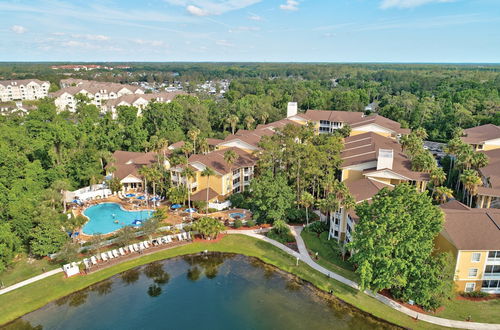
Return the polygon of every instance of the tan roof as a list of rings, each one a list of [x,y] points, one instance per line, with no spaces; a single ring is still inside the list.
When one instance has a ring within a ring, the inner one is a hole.
[[[121,180],[129,175],[132,175],[139,178],[141,177],[138,172],[140,168],[144,166],[148,166],[156,162],[156,153],[150,152],[145,153],[141,152],[115,151],[113,155],[115,162],[107,165],[107,168],[111,167],[115,167],[116,170],[113,174],[113,176]]]
[[[462,141],[469,144],[480,144],[486,141],[494,139],[500,138],[500,127],[492,124],[483,125],[463,130],[465,136],[461,137]]]
[[[207,189],[209,190],[208,193],[208,199],[209,201],[217,197],[218,195],[218,193],[211,188],[206,188],[197,192],[191,196],[191,200],[196,201],[206,201],[207,199]]]
[[[239,156],[232,165],[232,170],[237,169],[243,167],[250,167],[255,165],[257,161],[256,157],[238,148],[230,148],[222,149],[210,152],[206,154],[197,154],[189,156],[189,162],[192,163],[199,162],[206,166],[211,168],[222,175],[226,174],[230,172],[231,168],[224,159],[224,153],[229,150],[232,150]]]
[[[117,93],[124,88],[129,89],[133,94],[137,91],[143,91],[143,89],[139,87],[134,85],[130,85],[108,82],[103,82],[83,80],[74,80],[72,83],[76,82],[77,86],[71,86],[63,88],[56,92],[51,94],[54,97],[58,97],[66,92],[72,95],[78,94],[83,90],[93,94],[99,93],[101,91],[106,91],[107,94],[112,92]]]
[[[386,149],[393,150],[393,165],[391,171],[413,180],[423,181],[429,181],[429,174],[420,172],[411,171],[411,162],[408,158],[402,151],[401,146],[398,142],[391,138],[382,136],[376,133],[370,132],[361,134],[344,138],[344,148],[341,154],[342,162],[342,167],[347,167],[362,164],[369,162],[376,162],[378,158],[378,153],[380,149]],[[366,169],[364,173],[368,173],[376,171],[376,168]]]
[[[351,123],[357,122],[362,120],[365,116],[363,112],[334,111],[332,110],[307,110],[306,113],[299,115],[307,119],[315,121],[325,120],[325,121]]]
[[[480,169],[480,173],[488,180],[489,186],[485,187],[478,187],[478,194],[487,196],[500,197],[500,149],[495,149],[487,151],[480,151],[487,156],[489,161],[488,165]]]
[[[449,238],[451,243],[459,250],[500,250],[500,209],[481,209],[475,208],[459,209],[455,207],[450,208],[446,206],[442,208],[445,214],[445,220],[443,232],[445,237]]]
[[[397,122],[382,116],[376,114],[374,115],[366,116],[359,121],[351,123],[350,124],[351,127],[354,128],[370,124],[375,124],[391,130],[399,134],[407,134],[412,133],[410,129],[401,128],[401,124]]]
[[[0,80],[0,85],[2,85],[6,87],[9,85],[26,85],[31,82],[34,82],[38,84],[49,83],[48,81],[43,81],[36,79],[23,79],[19,80]]]
[[[393,186],[372,179],[366,178],[357,180],[348,182],[347,181],[346,185],[356,202],[359,202],[370,199],[382,189],[387,188],[391,189]]]

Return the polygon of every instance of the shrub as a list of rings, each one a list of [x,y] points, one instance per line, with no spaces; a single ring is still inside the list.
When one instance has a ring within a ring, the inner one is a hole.
[[[294,208],[292,208],[288,210],[286,215],[286,219],[288,223],[306,223],[307,218],[306,217],[306,213],[305,209],[301,208],[300,209]],[[309,221],[310,223],[314,221],[319,220],[319,216],[309,210],[308,215],[309,213]]]
[[[218,211],[217,209],[213,208],[209,208],[208,211],[210,213],[214,213]]]
[[[229,200],[231,201],[232,208],[233,207],[237,208],[250,209],[250,202],[249,202],[247,194],[243,193],[236,193],[229,196]]]
[[[489,297],[490,295],[490,294],[485,292],[479,291],[472,291],[470,292],[460,292],[459,294],[464,297],[473,298],[482,298]]]
[[[234,228],[239,228],[243,226],[243,224],[242,220],[238,219],[234,221]]]
[[[267,236],[268,237],[277,241],[284,244],[287,243],[294,242],[295,238],[292,234],[290,229],[284,220],[276,220],[273,227],[268,233]]]
[[[307,231],[316,233],[318,235],[324,232],[328,231],[328,226],[326,222],[317,221],[312,223],[306,228]]]
[[[194,201],[193,204],[194,208],[198,210],[200,213],[204,213],[206,209],[207,203],[206,201]]]
[[[246,226],[248,227],[252,227],[255,226],[256,222],[253,220],[247,220],[246,222]]]

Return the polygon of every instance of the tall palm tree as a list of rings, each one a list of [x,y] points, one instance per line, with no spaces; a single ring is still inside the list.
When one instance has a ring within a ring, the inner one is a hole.
[[[208,142],[206,138],[204,138],[199,141],[199,145],[198,147],[200,152],[204,154],[208,153],[209,151],[209,146]]]
[[[473,196],[477,195],[477,189],[482,183],[481,177],[478,175],[477,171],[468,169],[463,171],[463,172],[460,176],[460,180],[463,184],[466,192],[466,201],[468,195],[468,204],[471,208],[472,206],[472,202]]]
[[[262,125],[263,123],[264,125],[267,121],[269,117],[269,113],[265,112],[263,112],[260,117]]]
[[[194,146],[190,142],[186,141],[182,147],[181,146],[181,151],[185,156],[187,159],[192,152],[193,154]]]
[[[440,186],[435,188],[435,194],[434,199],[440,203],[441,204],[445,203],[448,199],[453,198],[453,190],[450,188],[444,186]]]
[[[201,132],[200,129],[196,128],[192,128],[194,129],[191,129],[187,132],[188,136],[193,142],[193,150],[195,154],[196,152],[196,142],[198,137]]]
[[[476,170],[478,170],[488,165],[489,161],[489,159],[487,155],[481,152],[477,152],[473,154],[471,161],[471,167]]]
[[[307,227],[309,224],[309,218],[308,211],[311,206],[314,205],[315,200],[313,196],[313,195],[306,191],[301,194],[300,201],[300,205],[302,205],[306,210],[306,221]]]
[[[226,121],[231,127],[232,133],[234,135],[236,127],[239,121],[239,117],[235,115],[232,115],[228,117]]]
[[[234,150],[230,149],[226,151],[225,151],[223,156],[224,160],[229,166],[230,172],[232,178],[232,171],[233,165],[238,158],[239,157],[237,153]],[[231,182],[231,188],[232,186],[232,180]]]
[[[65,197],[64,192],[65,191],[69,190],[71,187],[68,181],[64,180],[60,179],[62,180],[57,180],[53,182],[52,186],[52,190],[53,189],[59,193],[59,197],[61,202],[63,205],[64,212],[66,213],[67,209],[66,201]]]
[[[419,127],[413,132],[417,137],[423,140],[427,139],[428,135],[427,131],[423,127]]]
[[[437,187],[444,183],[446,179],[446,175],[443,169],[439,167],[435,166],[431,171],[430,174],[430,178],[433,186],[432,195],[434,195],[435,189]]]
[[[209,206],[208,208],[209,200],[210,181],[210,177],[215,175],[215,171],[211,168],[207,166],[206,166],[204,170],[202,171],[201,175],[205,177],[207,177],[207,184],[206,203],[206,214],[208,214],[208,212]]]
[[[183,174],[185,178],[186,182],[186,186],[188,191],[188,208],[191,208],[191,179],[193,179],[196,175],[195,171],[191,168],[188,166],[186,166],[183,170]]]
[[[255,121],[255,119],[251,116],[246,116],[244,120],[245,124],[247,129],[250,130],[252,127]]]
[[[112,153],[107,150],[99,150],[97,155],[99,159],[101,167],[102,170],[104,171],[105,164],[107,164],[111,163],[115,161],[113,157],[112,158]]]

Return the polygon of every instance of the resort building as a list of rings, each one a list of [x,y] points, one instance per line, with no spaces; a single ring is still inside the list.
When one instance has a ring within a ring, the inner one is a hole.
[[[187,93],[180,91],[175,92],[168,92],[145,94],[127,94],[120,96],[115,99],[110,99],[103,103],[101,107],[104,112],[112,112],[114,118],[116,118],[116,108],[120,106],[131,106],[135,107],[139,110],[137,114],[139,117],[142,113],[142,110],[151,102],[166,103],[170,103],[176,96],[181,95],[187,95]]]
[[[500,148],[500,127],[492,124],[483,125],[463,130],[464,136],[461,137],[461,139],[464,143],[470,144],[474,149],[476,151],[486,151]]]
[[[482,151],[489,159],[488,165],[478,170],[482,178],[483,184],[477,188],[477,196],[476,207],[481,208],[500,207],[500,148],[495,149],[491,149],[487,151]]]
[[[114,161],[106,166],[107,175],[119,179],[122,185],[122,189],[124,192],[131,191],[143,191],[144,187],[144,180],[138,171],[145,166],[150,166],[157,161],[156,153],[152,152],[142,153],[144,152],[115,151],[113,154]]]
[[[42,81],[35,79],[26,79],[24,80],[8,80],[0,81],[0,101],[3,102],[21,100],[35,100],[44,98],[48,96],[50,85],[49,81]]]
[[[184,184],[191,190],[192,196],[192,200],[206,200],[208,189],[209,201],[224,201],[230,194],[245,191],[248,187],[254,175],[254,168],[257,161],[257,158],[241,149],[235,147],[228,149],[223,149],[210,152],[206,154],[195,154],[190,156],[188,160],[188,165],[195,173],[194,177],[187,181],[183,174],[184,169],[186,165],[181,165],[170,168],[172,183],[176,185]],[[233,164],[228,164],[224,159],[224,153],[228,150],[232,150],[238,155]],[[209,177],[202,175],[203,170],[207,167],[211,168],[216,174]]]
[[[491,293],[500,293],[500,209],[472,209],[455,200],[442,205],[441,207],[445,214],[444,228],[436,240],[436,249],[451,252],[456,262],[454,279],[457,291],[481,291]]]

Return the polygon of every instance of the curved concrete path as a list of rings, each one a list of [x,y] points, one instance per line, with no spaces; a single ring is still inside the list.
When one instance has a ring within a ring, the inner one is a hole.
[[[303,228],[298,227],[291,227],[293,236],[295,236],[299,253],[276,241],[259,234],[260,230],[228,230],[227,234],[242,234],[256,238],[267,242],[277,247],[302,261],[315,270],[332,278],[357,290],[360,289],[359,285],[355,282],[346,278],[323,267],[316,263],[310,256],[303,240],[300,234]],[[445,327],[465,329],[477,329],[500,330],[500,324],[493,324],[453,320],[441,318],[417,312],[410,309],[402,305],[395,301],[377,293],[367,290],[363,292],[374,298],[388,306],[405,314],[415,319]]]
[[[56,269],[46,272],[36,276],[10,286],[2,289],[0,291],[0,295],[1,295],[19,288],[35,282],[51,276],[63,272],[63,268],[56,268]]]

